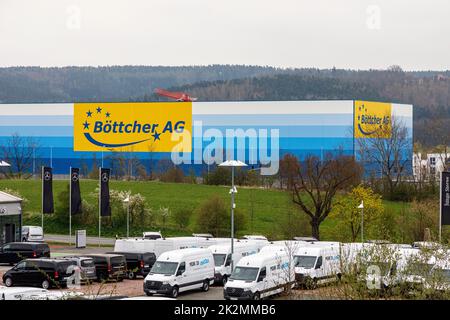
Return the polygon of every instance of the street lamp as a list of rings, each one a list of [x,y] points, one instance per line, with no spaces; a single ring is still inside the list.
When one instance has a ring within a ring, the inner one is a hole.
[[[361,209],[361,241],[363,244],[364,240],[364,205],[363,200],[360,205],[356,208]]]
[[[233,270],[233,266],[234,240],[234,213],[235,205],[234,201],[235,193],[237,193],[237,190],[234,184],[234,177],[235,167],[243,167],[247,166],[246,164],[238,160],[228,160],[218,165],[224,167],[231,167],[232,169],[232,186],[230,190],[231,198],[231,270]]]
[[[129,225],[130,205],[129,206],[130,201],[130,197],[131,196],[127,195],[127,199],[126,197],[123,201],[126,205],[127,203],[127,239],[129,236]]]

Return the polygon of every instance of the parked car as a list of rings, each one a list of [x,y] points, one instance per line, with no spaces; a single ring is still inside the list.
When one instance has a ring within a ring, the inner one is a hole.
[[[44,241],[44,236],[42,227],[38,226],[23,226],[22,229],[22,241],[25,242],[39,242]]]
[[[88,257],[93,258],[96,270],[96,276],[98,281],[114,280],[121,281],[127,276],[127,265],[126,260],[124,256],[119,254],[90,254],[84,256]]]
[[[150,271],[152,267],[156,260],[156,257],[154,253],[125,252],[108,252],[108,254],[117,254],[122,255],[125,257],[127,265],[127,274],[129,279],[136,279],[137,276],[142,276],[145,278]]]
[[[39,286],[45,289],[52,287],[65,287],[68,279],[73,273],[73,268],[71,271],[69,267],[71,265],[75,265],[75,262],[62,259],[38,258],[40,259],[26,259],[20,262],[14,267],[5,273],[2,278],[4,284],[8,287],[19,285],[22,286]]]
[[[209,290],[209,286],[214,283],[214,260],[210,249],[194,248],[181,249],[165,252],[161,254],[153,266],[150,272],[144,280],[144,291],[148,297],[154,294],[164,294],[176,298],[180,292],[196,289],[200,289],[205,292]]]
[[[12,242],[0,246],[0,263],[7,263],[13,265],[22,260],[26,258],[33,258],[50,257],[50,249],[47,243],[37,242]]]
[[[47,293],[48,291],[49,290],[39,288],[31,287],[8,287],[0,286],[0,300],[27,300],[28,295],[34,295],[38,294]]]
[[[96,270],[94,259],[90,257],[80,256],[66,256],[62,258],[76,262],[76,264],[80,271],[80,281],[83,282],[89,282],[97,279]]]
[[[162,234],[159,232],[143,232],[143,239],[154,240],[162,238]]]

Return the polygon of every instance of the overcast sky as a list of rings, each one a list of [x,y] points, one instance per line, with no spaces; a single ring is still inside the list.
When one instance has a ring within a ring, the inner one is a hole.
[[[450,69],[450,0],[444,0],[191,0],[131,0],[127,1],[105,0],[0,0],[0,66],[34,65],[45,66],[91,65],[175,65],[239,64],[266,65],[285,67],[303,67],[368,69],[373,68],[383,69],[396,63],[406,70],[437,70]]]

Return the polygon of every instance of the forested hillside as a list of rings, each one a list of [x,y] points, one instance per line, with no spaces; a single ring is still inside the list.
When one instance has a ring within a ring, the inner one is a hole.
[[[350,70],[328,69],[321,70],[312,68],[298,69],[285,69],[257,66],[221,65],[206,66],[157,67],[143,66],[77,67],[49,68],[25,67],[0,68],[0,103],[53,102],[126,101],[157,101],[166,100],[153,94],[153,90],[158,87],[187,92],[202,101],[229,100],[297,100],[320,99],[354,99],[388,101],[403,103],[410,103],[414,105],[415,140],[429,146],[446,143],[431,134],[429,128],[438,120],[450,128],[450,71],[437,72],[430,71],[405,72],[395,65],[387,70]]]

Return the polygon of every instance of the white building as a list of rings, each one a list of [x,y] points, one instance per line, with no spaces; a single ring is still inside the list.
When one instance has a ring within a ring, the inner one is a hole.
[[[21,241],[22,214],[21,205],[22,199],[4,192],[0,191],[0,244],[17,241]]]
[[[450,153],[429,153],[431,154],[413,153],[413,172],[415,180],[427,180],[433,176],[438,180],[440,174],[444,169],[448,169],[450,166]]]

